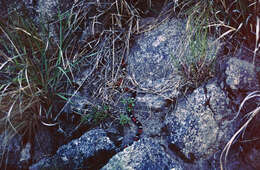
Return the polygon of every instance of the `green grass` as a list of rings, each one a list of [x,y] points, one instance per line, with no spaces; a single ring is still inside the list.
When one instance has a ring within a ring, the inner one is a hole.
[[[1,55],[0,72],[3,77],[0,81],[0,114],[1,118],[0,125],[1,132],[4,130],[14,134],[18,133],[24,136],[31,137],[40,122],[48,126],[52,126],[56,124],[54,118],[67,101],[71,95],[66,92],[72,85],[75,71],[81,62],[88,58],[87,54],[79,57],[78,58],[74,49],[76,41],[73,37],[79,21],[76,15],[69,13],[69,15],[63,14],[58,15],[56,24],[58,25],[59,35],[58,41],[55,41],[48,30],[47,24],[41,23],[42,27],[37,27],[27,18],[25,19],[14,11],[9,17],[7,23],[0,22],[0,29],[2,33],[0,44],[2,48]]]
[[[186,84],[192,88],[196,88],[209,79],[215,76],[215,63],[219,46],[218,42],[214,44],[211,36],[211,40],[209,31],[206,27],[210,21],[209,20],[209,15],[207,15],[205,11],[201,13],[201,7],[195,6],[192,11],[195,13],[197,12],[199,14],[189,14],[188,17],[186,27],[186,34],[182,37],[182,41],[179,45],[179,49],[172,57],[173,62],[174,66],[178,68],[179,72],[185,79]]]

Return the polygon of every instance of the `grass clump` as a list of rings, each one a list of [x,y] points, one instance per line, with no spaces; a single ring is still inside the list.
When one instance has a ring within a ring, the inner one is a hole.
[[[186,46],[191,48],[191,58],[188,58],[184,55],[178,55],[182,58],[178,60],[177,65],[188,80],[192,82],[192,84],[196,86],[200,84],[201,76],[205,78],[210,78],[214,70],[213,71],[215,56],[209,57],[209,61],[205,57],[205,49],[203,44],[207,44],[205,40],[203,40],[204,34],[213,33],[217,36],[216,42],[222,39],[234,48],[228,51],[228,55],[232,54],[231,52],[236,53],[240,46],[246,45],[246,46],[251,52],[248,56],[247,60],[252,62],[258,69],[260,63],[256,64],[259,57],[260,40],[259,42],[260,32],[260,6],[259,1],[247,0],[220,0],[214,1],[210,0],[202,1],[203,0],[193,1],[183,0],[185,1],[176,1],[175,6],[175,10],[177,11],[179,16],[188,18],[188,23],[186,27],[193,26],[193,29],[189,30],[191,37],[184,40],[188,45]],[[228,142],[223,151],[220,158],[221,169],[224,169],[227,160],[227,156],[231,146],[245,130],[253,119],[259,112],[259,107],[256,107],[252,112],[246,114],[247,120]],[[246,101],[247,101],[253,98],[259,98],[259,92],[253,92],[247,96],[241,104],[238,113],[239,114]],[[202,45],[198,45],[197,49],[192,38],[193,36],[197,38]],[[177,58],[175,55],[174,57],[175,63]],[[259,106],[259,103],[256,104]]]
[[[182,42],[179,45],[177,52],[172,57],[173,63],[178,69],[180,74],[186,79],[187,85],[192,88],[196,88],[206,81],[214,76],[215,72],[215,62],[217,54],[219,44],[213,42],[212,38],[210,38],[210,31],[206,26],[211,22],[210,13],[212,6],[207,6],[207,2],[201,1],[192,7],[183,11],[181,15],[187,17],[186,32],[182,38]]]
[[[54,118],[70,96],[67,92],[68,88],[72,86],[73,75],[79,64],[84,58],[77,58],[74,49],[76,41],[73,38],[76,25],[78,20],[76,16],[71,13],[68,17],[59,15],[56,23],[59,29],[59,37],[57,41],[50,35],[50,31],[47,29],[46,24],[42,24],[42,27],[36,27],[30,19],[25,19],[14,11],[9,15],[8,22],[0,22],[1,39],[0,40],[0,84],[0,114],[1,118],[0,125],[1,132],[4,130],[9,132],[13,135],[17,133],[30,138],[40,122],[48,126],[52,126],[56,124]]]

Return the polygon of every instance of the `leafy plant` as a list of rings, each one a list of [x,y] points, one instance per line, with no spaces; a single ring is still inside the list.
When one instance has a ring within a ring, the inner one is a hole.
[[[92,108],[92,111],[90,113],[82,114],[81,117],[81,123],[83,123],[87,122],[87,123],[96,125],[101,123],[106,120],[109,116],[109,107],[107,105],[103,105],[101,108],[97,107],[98,106]]]
[[[126,115],[122,113],[120,115],[120,120],[119,121],[121,122],[119,122],[122,126],[126,126],[125,125],[130,123],[131,119]]]

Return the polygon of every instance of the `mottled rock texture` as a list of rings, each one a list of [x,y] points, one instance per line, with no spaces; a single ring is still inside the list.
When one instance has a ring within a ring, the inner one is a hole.
[[[187,59],[193,60],[191,54],[189,47],[186,49],[181,50],[185,45],[183,44],[188,33],[185,28],[186,24],[186,20],[176,19],[170,19],[160,25],[152,30],[144,33],[138,37],[135,44],[132,48],[129,56],[128,67],[129,73],[133,80],[135,80],[136,85],[143,93],[137,94],[137,101],[146,105],[153,108],[158,109],[163,107],[165,103],[165,99],[175,98],[180,95],[180,88],[183,86],[185,78],[183,75],[179,74],[179,68],[174,65],[176,58],[178,58],[179,53],[184,53]],[[207,54],[213,56],[213,51],[216,52],[217,50],[217,46],[209,46]],[[207,43],[211,43],[210,38]],[[194,42],[194,44],[198,44],[198,42]],[[207,59],[209,57],[204,57]]]
[[[56,168],[69,169],[90,168],[97,168],[98,162],[106,161],[107,158],[108,160],[111,153],[115,146],[106,135],[103,129],[96,129],[88,132],[81,136],[80,138],[73,140],[67,144],[60,147],[54,156],[40,160],[39,162],[33,165],[28,169],[32,170],[45,169]]]
[[[4,133],[3,132],[0,136],[0,160],[1,160],[0,164],[0,168],[3,169],[7,168],[8,169],[14,169],[20,166],[21,161],[20,163],[21,155],[22,157],[24,156],[19,154],[22,150],[23,149],[21,145],[22,139],[23,138],[19,135],[15,135],[12,139],[7,141]]]
[[[221,148],[230,138],[234,131],[235,127],[231,125],[228,121],[233,118],[234,114],[229,108],[229,100],[225,93],[222,91],[216,83],[216,80],[195,90],[192,94],[181,100],[178,103],[175,110],[170,114],[166,116],[165,123],[170,133],[169,138],[169,142],[175,145],[185,154],[188,159],[191,156],[196,158],[194,159],[208,158]]]
[[[160,144],[159,142],[151,138],[144,138],[136,142],[132,145],[128,147],[111,158],[107,164],[101,170],[120,169],[131,170],[135,169],[142,170],[160,170],[167,169],[184,170],[183,165],[183,163],[172,157],[164,151],[164,149]]]
[[[225,72],[226,76],[226,83],[232,90],[236,92],[241,91],[251,91],[259,90],[259,82],[257,81],[257,77],[255,69],[255,67],[252,63],[232,57],[228,60],[227,65]]]

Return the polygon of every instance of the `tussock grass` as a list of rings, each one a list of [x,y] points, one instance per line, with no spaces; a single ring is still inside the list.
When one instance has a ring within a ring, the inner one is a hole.
[[[212,4],[208,4],[208,1],[200,1],[194,4],[194,2],[190,1],[182,1],[181,3],[176,5],[176,7],[180,6],[183,11],[179,12],[179,17],[183,17],[187,18],[186,29],[186,34],[182,37],[182,41],[179,45],[179,49],[173,57],[174,64],[178,67],[180,72],[186,80],[188,86],[192,88],[196,88],[206,81],[214,76],[215,72],[215,61],[217,54],[219,43],[210,39],[210,31],[207,26],[211,23],[215,21],[211,19],[211,13],[213,9]],[[192,7],[188,8],[189,5],[192,5]]]
[[[70,13],[66,16],[59,14],[56,22],[59,32],[59,38],[55,41],[44,23],[41,27],[36,27],[30,19],[25,19],[15,12],[10,15],[7,23],[0,22],[1,37],[0,44],[1,48],[0,63],[0,111],[0,128],[0,132],[6,131],[6,141],[16,134],[20,134],[28,140],[32,137],[40,122],[45,125],[50,126],[56,125],[54,118],[59,110],[60,110],[71,95],[67,93],[67,89],[72,86],[75,70],[83,60],[89,56],[82,54],[79,58],[76,49],[76,40],[72,38],[75,36],[75,32],[80,21],[75,13]]]

